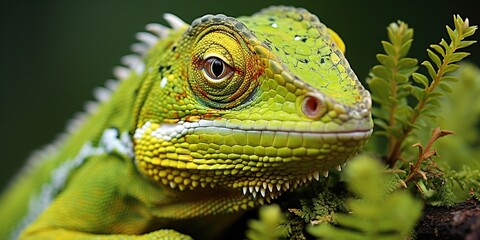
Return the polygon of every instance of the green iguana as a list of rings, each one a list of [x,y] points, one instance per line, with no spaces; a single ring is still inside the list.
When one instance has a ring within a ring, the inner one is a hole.
[[[135,238],[148,239],[171,238],[208,237],[226,225],[244,210],[275,199],[282,193],[328,173],[329,169],[338,169],[360,149],[372,132],[371,99],[351,69],[343,54],[343,41],[307,10],[288,7],[270,7],[248,17],[231,18],[221,14],[200,17],[188,25],[172,14],[164,14],[172,29],[155,23],[146,26],[151,33],[141,32],[136,37],[142,42],[131,46],[135,54],[121,59],[127,67],[116,68],[114,72],[119,81],[108,81],[105,88],[97,88],[94,93],[99,102],[86,104],[86,113],[79,114],[68,127],[66,136],[32,157],[25,168],[5,191],[0,201],[0,238],[43,239],[126,239]]]

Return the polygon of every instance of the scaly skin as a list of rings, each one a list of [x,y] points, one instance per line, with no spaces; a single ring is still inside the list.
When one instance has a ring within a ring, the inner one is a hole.
[[[9,219],[0,229],[0,239],[21,234],[20,238],[115,239],[120,237],[149,239],[168,238],[189,238],[169,228],[204,238],[213,236],[245,209],[270,201],[285,191],[327,174],[330,169],[339,167],[355,154],[371,134],[370,96],[357,79],[341,51],[343,44],[336,34],[321,24],[315,16],[302,9],[271,7],[249,17],[232,18],[221,15],[207,15],[196,20],[189,26],[169,15],[165,16],[174,29],[168,30],[160,25],[148,25],[149,29],[160,35],[160,40],[142,32],[138,38],[152,46],[141,55],[141,63],[133,57],[123,59],[133,70],[117,69],[117,75],[122,79],[114,92],[108,93],[103,89],[97,90],[98,98],[105,101],[87,119],[58,146],[58,151],[46,154],[43,161],[23,172],[0,200],[0,215]]]

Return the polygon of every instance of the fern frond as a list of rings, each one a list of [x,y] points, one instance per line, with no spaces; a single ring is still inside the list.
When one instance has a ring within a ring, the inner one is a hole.
[[[408,124],[403,130],[399,139],[392,144],[391,151],[387,161],[392,167],[400,156],[403,142],[413,130],[416,123],[424,117],[431,117],[436,115],[431,112],[439,106],[438,101],[438,97],[443,95],[443,92],[452,92],[451,87],[448,85],[459,80],[452,76],[445,76],[445,74],[454,71],[459,67],[456,63],[462,60],[470,54],[463,52],[458,52],[459,49],[475,43],[475,41],[464,41],[464,39],[473,35],[477,28],[476,26],[469,26],[468,19],[464,20],[457,14],[454,18],[455,31],[448,27],[446,27],[450,40],[449,45],[443,38],[439,44],[434,44],[430,46],[433,49],[426,49],[430,60],[422,62],[428,73],[428,77],[420,73],[414,73],[413,78],[416,82],[421,84],[424,87],[410,86],[406,86],[419,103],[413,108],[413,113],[410,117]]]
[[[340,213],[334,215],[334,220],[338,223],[339,228],[329,223],[323,223],[319,225],[308,229],[311,234],[322,239],[403,239],[409,236],[421,214],[422,204],[420,201],[415,199],[406,191],[397,190],[392,192],[390,188],[392,182],[396,182],[397,179],[385,173],[384,169],[378,160],[365,156],[360,156],[353,160],[346,169],[344,176],[349,188],[358,198],[354,199],[349,199],[347,204],[351,213],[347,214]]]
[[[389,25],[387,29],[389,41],[381,41],[385,54],[377,54],[377,59],[380,64],[375,66],[371,69],[367,83],[372,93],[372,100],[379,105],[372,110],[375,117],[375,125],[383,129],[375,133],[387,136],[389,142],[396,142],[401,136],[404,123],[408,120],[412,112],[412,108],[407,103],[406,98],[409,94],[405,87],[411,84],[408,79],[418,68],[417,59],[406,57],[409,51],[413,41],[413,29],[409,28],[406,23],[399,21]]]
[[[435,116],[435,110],[440,105],[438,98],[444,94],[452,91],[450,84],[459,80],[455,77],[446,74],[455,71],[460,66],[456,63],[470,54],[466,52],[460,52],[459,49],[472,45],[476,42],[464,39],[471,36],[476,32],[477,26],[469,26],[468,19],[464,20],[457,14],[454,18],[454,29],[446,27],[450,40],[449,44],[444,38],[437,44],[432,44],[427,51],[429,59],[420,63],[427,70],[427,75],[416,72],[417,68],[417,63],[415,59],[405,57],[410,47],[413,35],[413,31],[404,22],[392,23],[388,28],[389,42],[381,42],[386,54],[377,54],[377,60],[382,64],[373,67],[367,82],[372,92],[372,99],[380,106],[373,110],[376,125],[384,129],[380,133],[388,136],[388,143],[386,161],[390,167],[394,167],[397,160],[402,159],[401,154],[405,146],[405,141],[410,134],[424,122],[425,118]],[[407,99],[410,95],[418,101],[414,107],[409,106]],[[417,85],[413,84],[409,81],[410,77]]]
[[[285,220],[280,208],[278,205],[268,205],[260,208],[259,213],[259,220],[250,220],[248,223],[249,228],[246,233],[247,238],[251,240],[275,240],[286,236],[288,231],[286,227],[280,224]]]

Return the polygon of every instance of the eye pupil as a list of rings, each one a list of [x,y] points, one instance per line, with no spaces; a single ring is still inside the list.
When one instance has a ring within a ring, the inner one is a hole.
[[[222,74],[224,71],[224,65],[223,61],[220,60],[215,58],[215,59],[212,60],[211,65],[211,71],[214,75],[215,77],[219,78]]]
[[[210,57],[205,60],[204,59],[202,70],[204,73],[208,81],[217,82],[218,82],[222,81],[226,79],[230,76],[234,74],[233,68],[220,58],[216,57]]]

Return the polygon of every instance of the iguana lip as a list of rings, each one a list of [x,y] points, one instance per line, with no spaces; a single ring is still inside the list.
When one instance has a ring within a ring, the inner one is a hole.
[[[288,132],[296,133],[309,134],[307,133],[316,134],[339,134],[339,135],[343,134],[347,135],[348,134],[353,134],[370,133],[374,130],[372,129],[357,129],[359,130],[354,130],[336,131],[321,132],[319,131],[297,131],[291,130],[293,131],[283,130],[265,130],[263,131],[281,132],[285,132],[290,133]]]
[[[361,126],[364,124],[358,124],[361,125],[357,128],[345,130],[340,130],[332,131],[328,130],[324,131],[319,131],[314,129],[308,130],[285,129],[281,129],[281,127],[274,127],[264,126],[260,127],[256,126],[246,126],[241,123],[237,124],[233,124],[228,122],[216,120],[208,120],[202,119],[195,122],[185,122],[181,121],[176,124],[181,125],[186,128],[191,128],[212,127],[228,129],[236,130],[249,131],[260,131],[283,132],[305,133],[326,134],[347,134],[361,132],[372,132],[372,127]]]
[[[186,135],[202,133],[215,134],[226,136],[233,134],[241,134],[241,133],[249,135],[253,134],[294,135],[301,135],[314,138],[321,138],[330,139],[334,138],[338,140],[359,140],[364,139],[370,136],[372,132],[372,128],[362,128],[351,130],[325,131],[316,131],[313,129],[309,130],[283,129],[280,127],[269,127],[247,126],[240,124],[232,124],[224,121],[210,120],[205,120],[204,119],[194,122],[188,122],[180,121],[176,123],[165,123],[159,124],[159,127],[151,132],[152,136],[169,141],[174,138],[178,138]],[[133,138],[139,138],[146,129],[150,127],[150,123],[148,121],[142,128],[138,128]]]
[[[327,139],[330,138],[335,138],[339,140],[360,140],[364,139],[368,137],[373,133],[373,129],[360,129],[362,130],[344,131],[332,131],[328,132],[300,131],[296,131],[274,130],[240,130],[242,131],[246,131],[247,133],[251,133],[256,131],[262,133],[276,133],[280,134],[284,133],[294,135],[298,135],[315,137]]]
[[[362,130],[347,131],[343,131],[323,132],[301,132],[299,133],[306,134],[310,134],[317,135],[326,136],[330,135],[340,137],[350,137],[356,140],[358,140],[363,139],[368,137],[372,134],[373,130],[374,129],[360,129]]]
[[[288,135],[288,137],[294,137],[301,136],[306,139],[321,139],[329,143],[349,141],[351,140],[358,141],[368,138],[372,133],[374,129],[363,129],[348,131],[332,131],[326,132],[306,131],[284,130],[272,130],[266,129],[262,130],[258,129],[255,130],[223,127],[194,127],[187,130],[186,134],[196,134],[200,132],[211,134],[219,134],[225,136],[232,134],[237,135],[243,134],[246,136],[254,134],[262,135],[274,135],[275,137],[284,135]]]

